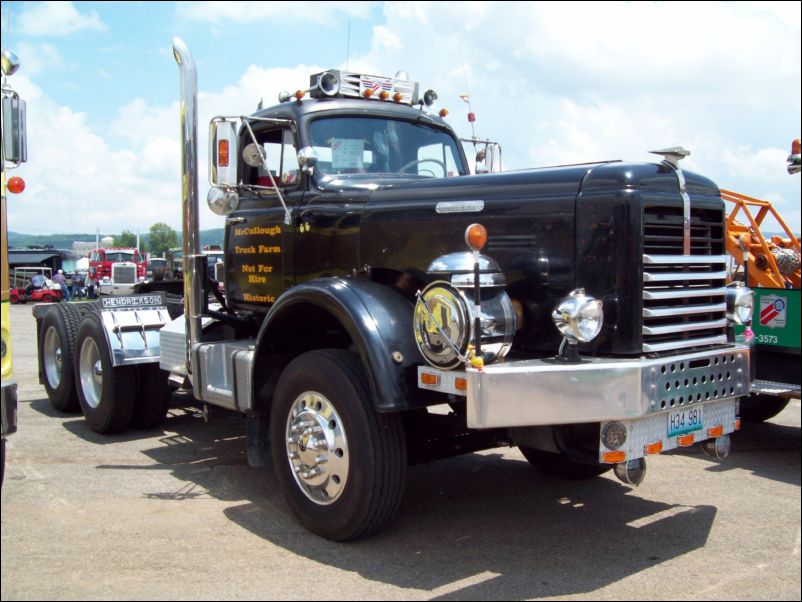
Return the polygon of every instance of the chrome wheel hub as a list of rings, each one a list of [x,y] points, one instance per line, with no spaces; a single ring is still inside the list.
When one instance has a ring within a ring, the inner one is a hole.
[[[92,338],[85,338],[81,346],[79,358],[79,370],[80,382],[78,383],[81,388],[86,403],[93,409],[99,406],[102,394],[103,378],[99,351],[95,342]]]
[[[286,427],[286,445],[287,455],[293,475],[302,492],[312,501],[321,505],[333,503],[341,494],[345,487],[348,475],[349,461],[348,444],[342,421],[333,404],[323,396],[314,392],[305,392],[296,399],[289,414]]]
[[[55,328],[51,325],[46,331],[44,339],[43,359],[45,375],[49,384],[52,389],[56,389],[60,386],[62,374],[62,351],[60,345],[60,338]]]

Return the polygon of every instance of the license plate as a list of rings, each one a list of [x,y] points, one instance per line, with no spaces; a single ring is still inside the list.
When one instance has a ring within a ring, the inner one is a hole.
[[[668,416],[668,437],[673,437],[686,434],[693,432],[702,430],[704,426],[703,415],[703,406],[698,406],[690,409],[672,412]]]

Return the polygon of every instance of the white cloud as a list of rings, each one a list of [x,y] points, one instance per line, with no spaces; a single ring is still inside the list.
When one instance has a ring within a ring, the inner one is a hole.
[[[33,5],[20,14],[18,22],[18,33],[22,35],[41,36],[64,36],[85,30],[100,31],[105,31],[106,27],[96,12],[91,10],[86,16],[77,10],[72,2],[50,1],[44,1]]]
[[[17,53],[19,57],[24,57],[24,68],[27,73],[34,76],[39,74],[48,69],[61,68],[64,64],[64,59],[56,46],[50,43],[34,44],[23,42],[18,45],[19,52]]]
[[[135,99],[118,109],[116,116],[107,129],[101,131],[85,114],[57,104],[27,79],[15,76],[15,86],[28,102],[29,161],[18,170],[28,183],[25,192],[9,202],[10,230],[44,232],[93,232],[96,227],[106,234],[118,233],[124,229],[146,231],[153,223],[164,222],[181,231],[181,178],[178,99],[167,106],[152,106],[142,99]],[[321,71],[321,66],[301,66],[294,69],[266,69],[251,65],[236,82],[221,91],[199,93],[198,132],[199,197],[202,229],[222,227],[222,219],[206,210],[208,123],[213,115],[236,115],[252,113],[263,96],[266,106],[275,103],[280,90],[306,87],[310,73]]]
[[[802,10],[800,3],[483,3],[386,3],[384,24],[376,28],[370,52],[352,59],[352,65],[379,73],[391,73],[403,65],[424,88],[436,88],[442,105],[452,110],[449,121],[463,135],[470,136],[466,107],[457,96],[469,90],[479,136],[501,141],[506,169],[610,159],[655,161],[647,151],[681,144],[693,152],[683,166],[708,176],[721,186],[755,196],[774,191],[779,208],[799,230],[799,180],[785,173],[786,146],[800,131],[801,96],[800,25]],[[406,42],[402,48],[383,42],[392,37]]]
[[[238,23],[253,23],[259,21],[299,22],[329,25],[340,16],[362,18],[368,15],[370,8],[369,3],[359,2],[287,2],[281,1],[263,2],[241,1],[208,1],[204,2],[184,2],[178,4],[179,17],[211,23],[223,21],[232,21]]]
[[[683,166],[708,176],[723,187],[773,201],[795,229],[799,230],[799,179],[785,174],[787,144],[800,133],[800,4],[693,4],[631,3],[609,4],[407,3],[386,3],[383,22],[374,24],[371,49],[362,57],[351,55],[350,68],[390,75],[403,67],[424,89],[434,88],[451,114],[449,121],[463,137],[472,133],[459,95],[469,90],[479,136],[501,141],[507,169],[611,159],[655,161],[646,151],[681,144],[693,152]],[[58,105],[27,79],[16,76],[14,83],[29,102],[30,163],[23,167],[29,187],[10,209],[9,224],[56,231],[66,226],[51,220],[73,208],[76,231],[92,231],[97,224],[105,233],[147,227],[160,220],[180,229],[180,177],[178,101],[159,107],[138,98],[120,107],[113,122],[104,131],[88,116]],[[276,70],[252,64],[229,87],[201,91],[199,113],[199,190],[205,197],[208,120],[214,114],[250,114],[263,96],[266,106],[274,103],[279,91],[307,87],[309,74],[322,69],[315,65]],[[298,36],[309,35],[322,20],[367,13],[363,4],[210,3],[179,4],[179,16],[201,21],[249,22],[253,19],[299,19]],[[223,222],[204,208],[201,213],[202,228],[217,227]],[[42,46],[39,54],[57,56],[55,49]]]

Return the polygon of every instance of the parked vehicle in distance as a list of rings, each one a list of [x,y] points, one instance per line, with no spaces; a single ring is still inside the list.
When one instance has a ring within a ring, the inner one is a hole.
[[[146,276],[147,263],[144,254],[135,248],[99,248],[89,253],[89,273],[99,282],[106,278],[111,279],[113,275],[112,272],[112,267],[114,263],[124,263],[135,264],[135,269],[132,282],[137,280]]]
[[[52,282],[52,272],[50,268],[35,266],[14,268],[12,279],[12,286],[10,290],[10,304],[24,304],[28,302],[39,303],[51,303],[60,301],[62,297],[62,290]]]
[[[146,273],[146,280],[159,281],[164,279],[166,271],[168,268],[168,263],[166,258],[151,258],[148,263]]]

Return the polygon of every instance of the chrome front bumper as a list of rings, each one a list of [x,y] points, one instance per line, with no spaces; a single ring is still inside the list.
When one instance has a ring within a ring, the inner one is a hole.
[[[631,360],[609,359],[585,359],[579,364],[559,363],[553,360],[531,360],[486,366],[482,371],[471,369],[467,370],[467,427],[478,429],[597,422],[634,419],[686,408],[693,405],[738,398],[749,393],[749,346],[733,344],[715,350],[656,359],[641,358]]]

